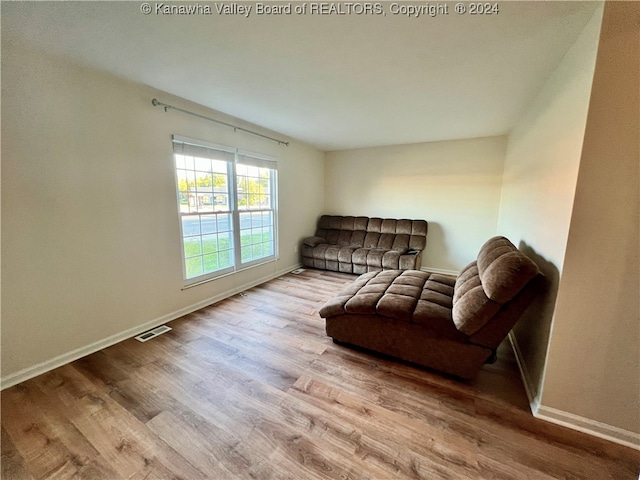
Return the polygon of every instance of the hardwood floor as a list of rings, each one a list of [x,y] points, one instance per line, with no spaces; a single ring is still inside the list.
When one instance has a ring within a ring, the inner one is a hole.
[[[146,343],[130,339],[2,392],[2,479],[80,478],[93,479],[234,479],[238,478],[347,479],[638,479],[640,452],[532,418],[509,344],[501,346],[498,363],[485,367],[474,381],[461,381],[332,343],[324,332],[324,321],[316,314],[322,303],[355,277],[336,273],[308,270],[299,275],[288,274],[170,323],[173,330]]]

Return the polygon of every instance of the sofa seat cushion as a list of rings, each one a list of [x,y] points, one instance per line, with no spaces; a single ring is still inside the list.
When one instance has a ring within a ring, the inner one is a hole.
[[[336,245],[328,245],[324,251],[324,259],[328,261],[337,261],[338,259],[338,255],[341,247]]]
[[[323,260],[325,259],[325,255],[327,250],[330,246],[329,244],[319,244],[314,247],[312,253],[314,259],[319,259]]]
[[[460,338],[465,336],[456,330],[451,314],[452,300],[454,289],[455,277],[414,270],[384,270],[377,272],[370,272],[362,275],[338,295],[329,300],[321,309],[319,313],[324,318],[345,314],[376,315],[400,321],[413,323],[428,327],[449,338]]]
[[[377,248],[354,248],[353,250],[352,261],[354,264],[375,267],[379,269],[397,269],[402,257],[403,252]]]
[[[352,261],[353,263],[359,265],[368,265],[368,259],[367,261],[369,255],[372,250],[371,248],[358,248],[353,252]],[[380,251],[380,259],[383,252],[385,251]]]
[[[338,256],[338,261],[342,263],[347,263],[351,264],[352,262],[352,257],[353,253],[357,248],[358,247],[348,246],[342,246],[339,251]]]

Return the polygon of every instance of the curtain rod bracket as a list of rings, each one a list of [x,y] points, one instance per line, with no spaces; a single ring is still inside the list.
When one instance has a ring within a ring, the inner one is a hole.
[[[165,113],[170,109],[178,110],[183,113],[198,117],[199,118],[211,121],[234,129],[234,132],[237,132],[238,130],[270,140],[275,142],[279,145],[289,146],[289,142],[288,142],[275,138],[231,124],[212,118],[182,109],[181,108],[159,102],[156,98],[153,98],[151,102],[154,107],[159,106],[163,106]]]

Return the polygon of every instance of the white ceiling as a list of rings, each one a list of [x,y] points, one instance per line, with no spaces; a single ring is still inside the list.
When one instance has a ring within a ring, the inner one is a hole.
[[[256,15],[254,3],[235,2],[253,7],[250,17],[217,14],[216,3],[190,2],[186,4],[212,7],[212,15],[142,15],[139,2],[2,2],[2,41],[21,41],[46,51],[176,95],[328,150],[488,136],[507,133],[593,15],[598,2],[564,1],[499,1],[499,15],[457,15],[451,1],[448,15],[412,18],[391,14],[391,2],[383,2],[384,15]],[[399,2],[403,5],[423,5],[427,2]]]

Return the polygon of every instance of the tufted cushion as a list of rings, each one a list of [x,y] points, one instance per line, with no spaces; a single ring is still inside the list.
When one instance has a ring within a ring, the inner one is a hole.
[[[397,221],[396,219],[384,219],[382,220],[381,229],[381,233],[385,234],[394,234],[396,233]]]
[[[319,313],[323,318],[345,314],[375,314],[394,319],[430,326],[448,336],[459,335],[454,326],[451,317],[451,311],[454,277],[414,270],[386,270],[384,271],[367,273],[359,277],[345,290],[331,299],[321,308]]]
[[[392,245],[391,249],[398,252],[404,252],[409,249],[409,245],[410,235],[406,234],[396,234],[394,239]]]
[[[456,328],[463,333],[470,335],[476,332],[481,328],[496,314],[500,307],[500,305],[488,298],[485,294],[481,284],[470,289],[453,304],[452,316]]]
[[[477,266],[477,262],[474,261],[462,270],[456,280],[456,286],[453,297],[453,301],[457,302],[468,290],[481,284]]]
[[[498,311],[502,305],[513,299],[529,281],[539,274],[538,268],[534,262],[521,252],[507,239],[503,237],[493,237],[484,244],[479,253],[477,261],[466,266],[456,280],[453,301],[452,317],[457,329],[468,335],[472,335],[485,325]]]
[[[485,293],[488,297],[497,302],[503,304],[515,297],[529,281],[539,273],[538,267],[533,261],[523,254],[519,252],[508,252],[498,257],[482,271],[480,272],[480,276]]]
[[[344,307],[347,302],[366,285],[369,280],[375,276],[375,273],[367,273],[362,275],[340,292],[340,294],[333,297],[327,301],[321,310],[321,314],[326,317],[334,315],[343,314],[345,311]]]
[[[400,262],[401,252],[397,251],[388,251],[383,254],[382,260],[382,269],[397,269]]]
[[[303,239],[302,252],[302,265],[357,274],[386,269],[412,269],[419,268],[422,252],[426,246],[426,239],[428,224],[425,220],[393,219],[329,215],[324,215],[319,218],[315,236]]]
[[[367,230],[367,231],[381,233],[383,219],[375,217],[374,218],[370,218],[368,223]]]
[[[340,230],[336,229],[329,229],[321,231],[319,229],[317,236],[323,237],[326,238],[328,244],[338,244],[340,232]]]
[[[386,250],[391,250],[395,239],[395,234],[387,233],[382,233],[378,242],[377,248],[378,248]]]
[[[366,248],[376,248],[378,244],[380,237],[380,233],[376,232],[367,232],[365,238],[363,242],[363,247]]]
[[[348,230],[353,231],[355,228],[355,217],[351,216],[345,216],[341,218],[340,225],[340,230]]]

